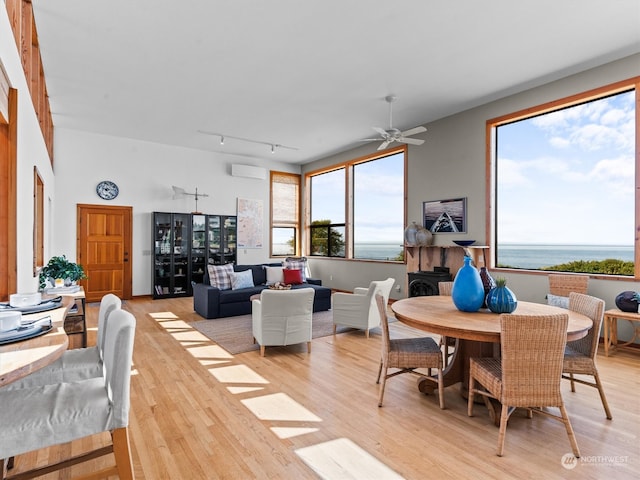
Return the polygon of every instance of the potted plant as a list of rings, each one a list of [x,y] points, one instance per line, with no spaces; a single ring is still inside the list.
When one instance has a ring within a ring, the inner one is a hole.
[[[39,277],[40,289],[45,289],[48,281],[52,285],[57,286],[68,285],[83,279],[87,278],[82,266],[68,260],[65,255],[60,256],[55,256],[50,259],[47,265],[40,270]]]

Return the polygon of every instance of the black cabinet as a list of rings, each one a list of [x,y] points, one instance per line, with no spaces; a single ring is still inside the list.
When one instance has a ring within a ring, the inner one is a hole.
[[[202,283],[208,264],[217,264],[236,263],[237,254],[236,243],[237,228],[235,216],[153,212],[153,250],[154,254],[153,281],[153,299],[193,295],[191,282]]]
[[[161,298],[181,296],[187,296],[191,294],[191,290],[189,266],[190,250],[189,241],[191,234],[191,214],[155,212],[153,216],[154,259],[153,280],[153,298]]]

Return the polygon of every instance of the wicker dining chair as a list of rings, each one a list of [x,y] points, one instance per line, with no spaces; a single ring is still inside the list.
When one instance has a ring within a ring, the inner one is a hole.
[[[606,419],[613,419],[603,388],[596,365],[596,358],[605,302],[601,299],[588,295],[572,292],[569,296],[569,310],[580,313],[592,319],[593,326],[585,337],[575,341],[568,342],[565,350],[563,366],[563,378],[570,380],[571,384],[571,391],[575,393],[575,382],[597,388],[606,414]],[[593,376],[594,383],[583,379],[574,378],[574,374]]]
[[[588,275],[564,274],[548,274],[549,290],[550,294],[564,297],[568,297],[571,292],[586,294],[588,289],[588,283],[589,279]]]
[[[471,358],[470,363],[468,407],[468,415],[473,416],[474,396],[478,394],[498,400],[502,405],[498,440],[497,455],[503,456],[507,422],[511,414],[518,407],[526,408],[530,419],[534,411],[556,419],[564,424],[575,457],[581,456],[577,443],[563,400],[560,388],[565,345],[567,336],[568,314],[542,315],[528,315],[504,314],[500,316],[501,324],[501,358]],[[542,407],[557,407],[561,411],[558,416]],[[477,388],[479,383],[483,388]]]
[[[450,359],[453,355],[453,351],[455,353],[457,338],[442,336],[440,340],[440,345],[443,349],[444,357],[444,366],[446,367],[449,363]],[[445,281],[441,282],[438,282],[438,290],[440,296],[451,296],[452,292],[453,285],[453,281]]]
[[[382,339],[382,352],[378,376],[375,383],[379,384],[382,377],[382,384],[380,388],[378,407],[382,406],[386,383],[387,379],[403,373],[412,373],[422,375],[414,370],[422,367],[428,369],[431,376],[431,369],[437,369],[439,404],[441,409],[445,409],[443,377],[443,361],[440,348],[433,338],[426,337],[395,339],[390,339],[386,302],[381,294],[376,294],[375,298],[381,321]],[[388,373],[389,368],[401,369],[392,373]],[[384,369],[384,377],[382,374]]]

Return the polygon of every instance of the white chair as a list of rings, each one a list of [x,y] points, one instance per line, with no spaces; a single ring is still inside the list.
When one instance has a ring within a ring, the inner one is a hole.
[[[121,309],[122,300],[113,294],[106,294],[101,301],[98,316],[98,328],[96,345],[91,347],[67,350],[63,354],[58,360],[18,381],[12,383],[0,389],[12,390],[59,383],[77,381],[102,376],[103,372],[104,344],[105,333],[110,315],[113,311]]]
[[[353,294],[339,292],[334,294],[332,299],[332,303],[334,330],[334,335],[338,325],[365,330],[366,336],[369,339],[369,330],[380,325],[380,315],[378,311],[375,299],[377,293],[383,295],[384,303],[387,306],[390,293],[396,279],[390,278],[383,281],[372,281],[368,288],[358,287],[355,288]]]
[[[0,437],[0,458],[4,459],[28,452],[72,441],[107,431],[111,433],[112,444],[45,467],[38,467],[30,472],[24,472],[22,478],[29,478],[65,468],[101,456],[114,453],[116,465],[92,474],[91,478],[103,478],[117,474],[121,480],[134,479],[128,432],[130,400],[130,380],[136,320],[132,314],[123,310],[117,310],[110,315],[109,324],[104,337],[104,376],[75,382],[60,383],[29,388],[0,391],[0,423],[2,430]],[[4,460],[0,460],[0,466],[4,472]]]
[[[264,356],[266,346],[285,346],[307,342],[307,352],[311,352],[313,303],[316,290],[312,288],[301,288],[299,289],[278,291],[266,289],[261,292],[260,299],[252,300],[252,324],[254,343],[260,344],[260,355]]]

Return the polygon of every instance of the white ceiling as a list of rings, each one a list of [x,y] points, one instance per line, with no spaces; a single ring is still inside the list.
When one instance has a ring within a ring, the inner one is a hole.
[[[389,118],[384,96],[395,93],[394,126],[404,130],[640,51],[640,0],[395,0],[225,0],[32,0],[55,126],[199,149],[301,164],[363,144],[359,140],[374,136],[372,126],[388,127]],[[225,138],[225,144],[200,130],[293,147],[297,150],[277,148],[272,158],[269,146]],[[418,136],[428,141],[429,131]]]

